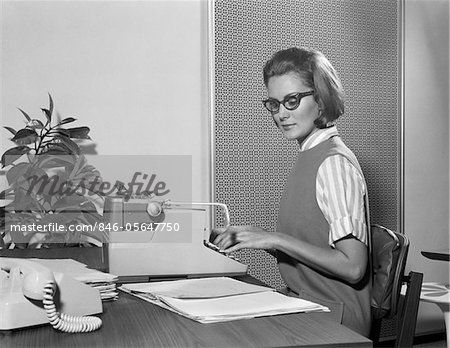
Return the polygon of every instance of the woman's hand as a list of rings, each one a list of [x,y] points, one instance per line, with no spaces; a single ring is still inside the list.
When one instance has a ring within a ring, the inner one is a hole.
[[[218,235],[212,242],[225,252],[233,252],[244,248],[261,249],[267,250],[268,249],[274,249],[276,246],[278,237],[278,233],[268,232],[258,227],[250,226],[229,226],[231,227],[214,229],[213,232]]]

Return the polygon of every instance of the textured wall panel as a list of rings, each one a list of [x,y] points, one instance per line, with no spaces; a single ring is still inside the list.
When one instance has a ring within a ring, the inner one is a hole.
[[[285,141],[275,126],[269,114],[263,107],[261,101],[266,95],[262,77],[262,69],[266,61],[276,50],[293,46],[306,46],[320,50],[326,55],[340,74],[346,93],[346,113],[339,121],[338,128],[344,140],[358,157],[368,181],[372,221],[396,230],[398,218],[399,125],[398,108],[398,2],[390,0],[316,0],[302,1],[272,0],[216,0],[214,4],[215,84],[214,126],[215,148],[215,200],[229,205],[233,224],[257,225],[269,230],[275,230],[279,201],[285,180],[295,160],[298,149],[296,142]],[[245,250],[237,254],[243,261],[250,264],[250,274],[274,286],[282,286],[273,258],[264,252]]]

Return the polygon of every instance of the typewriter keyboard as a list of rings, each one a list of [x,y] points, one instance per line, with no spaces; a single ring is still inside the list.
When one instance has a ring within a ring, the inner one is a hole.
[[[230,254],[226,253],[223,251],[221,251],[219,247],[212,243],[208,241],[204,240],[204,245],[209,248],[226,256],[233,260],[240,261],[237,258]]]

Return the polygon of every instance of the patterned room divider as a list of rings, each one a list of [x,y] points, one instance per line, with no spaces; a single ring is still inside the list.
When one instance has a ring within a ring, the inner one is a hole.
[[[271,231],[275,230],[279,201],[285,180],[299,150],[297,143],[285,141],[260,101],[266,97],[262,74],[264,64],[274,51],[292,46],[306,46],[320,50],[327,56],[340,75],[346,92],[346,112],[337,124],[341,136],[358,157],[368,182],[372,222],[399,230],[400,162],[400,75],[399,2],[390,0],[215,0],[211,11],[214,30],[213,43],[214,84],[213,93],[213,173],[214,200],[229,205],[232,224],[256,225]],[[274,287],[281,288],[283,284],[277,270],[274,258],[263,251],[243,250],[235,255],[250,266],[249,273]]]

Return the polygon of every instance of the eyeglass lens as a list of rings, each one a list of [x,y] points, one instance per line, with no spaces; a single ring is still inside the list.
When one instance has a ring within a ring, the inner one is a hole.
[[[306,92],[300,92],[288,95],[281,102],[277,100],[278,99],[271,98],[264,100],[263,103],[267,110],[273,113],[277,113],[279,111],[280,105],[282,103],[286,109],[291,110],[295,110],[300,104],[302,98],[306,96],[311,95],[315,92],[313,91],[310,91]]]

